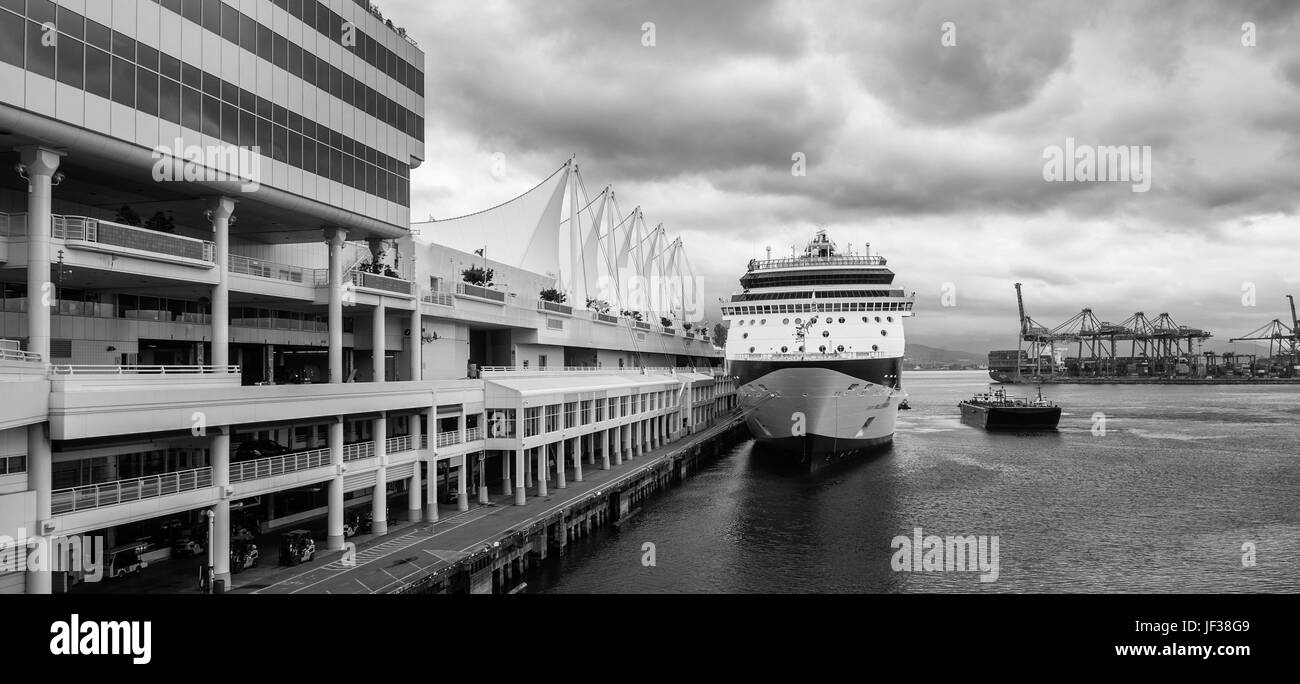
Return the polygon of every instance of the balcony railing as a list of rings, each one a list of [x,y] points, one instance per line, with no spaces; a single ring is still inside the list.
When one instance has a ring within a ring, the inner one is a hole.
[[[232,463],[230,467],[230,481],[233,483],[275,476],[330,465],[330,450],[326,448],[247,461]]]
[[[200,261],[214,262],[214,246],[212,242],[85,217],[52,215],[52,237],[122,247]]]
[[[406,280],[357,270],[349,271],[349,278],[354,285],[358,287],[405,295],[409,295],[413,292],[414,284]]]
[[[316,270],[325,271],[327,276],[327,269],[313,269],[256,259],[240,255],[231,254],[229,258],[229,273],[238,274],[297,283],[315,284],[316,280]]]
[[[590,312],[592,320],[598,322],[609,324],[618,324],[618,317],[594,311]]]
[[[454,297],[451,293],[441,292],[433,292],[422,297],[423,302],[450,307],[454,307]]]
[[[472,297],[491,301],[504,304],[506,297],[504,292],[463,282],[456,284],[456,295]]]
[[[374,442],[362,442],[360,443],[351,444],[343,446],[344,457],[344,461],[347,462],[369,458],[374,456]]]
[[[39,354],[5,346],[0,346],[0,360],[9,360],[25,362],[40,362],[41,358]]]
[[[876,256],[845,256],[815,257],[790,257],[762,260],[755,259],[750,261],[748,267],[749,271],[778,268],[821,266],[881,266],[886,265],[887,261],[884,257]]]
[[[440,447],[461,443],[461,440],[459,431],[450,431],[438,433],[436,445]]]
[[[637,321],[633,320],[632,322],[634,327],[638,329],[647,331],[651,330],[651,324],[641,321]]]
[[[212,483],[210,467],[174,472],[58,490],[51,493],[51,514],[60,514],[151,498],[209,487]]]
[[[472,428],[468,428],[466,432],[466,441],[469,442],[484,439],[484,432],[482,427],[474,427]]]
[[[402,436],[393,437],[386,439],[386,453],[390,454],[395,453],[408,451],[412,450],[411,439],[409,435]]]
[[[240,374],[240,366],[236,365],[217,366],[209,365],[55,365],[50,368],[54,375],[65,375],[69,376],[80,375],[184,375],[207,374]]]
[[[537,300],[537,310],[544,311],[571,316],[573,312],[572,306],[560,303],[553,302],[545,300]]]

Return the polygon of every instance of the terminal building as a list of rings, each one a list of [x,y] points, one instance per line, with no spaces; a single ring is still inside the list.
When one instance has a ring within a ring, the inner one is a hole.
[[[585,199],[575,159],[518,199],[467,217],[411,225],[410,174],[424,159],[423,51],[400,30],[355,0],[0,0],[0,267],[0,593],[47,593],[77,589],[58,540],[88,535],[157,563],[169,557],[176,528],[190,530],[212,551],[212,580],[230,588],[231,537],[318,526],[321,548],[338,549],[359,519],[382,535],[391,520],[432,521],[506,492],[521,506],[593,468],[606,468],[703,427],[736,407],[735,389],[705,328],[685,307],[682,244],[645,227],[639,208],[621,217],[611,189]],[[640,282],[676,283],[677,297],[625,297]]]

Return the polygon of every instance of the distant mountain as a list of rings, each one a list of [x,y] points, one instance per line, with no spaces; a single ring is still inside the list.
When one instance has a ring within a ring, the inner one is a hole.
[[[964,361],[978,364],[987,362],[987,354],[963,351],[957,351],[931,347],[911,342],[907,342],[904,357],[905,361],[917,364],[930,363],[956,363]]]

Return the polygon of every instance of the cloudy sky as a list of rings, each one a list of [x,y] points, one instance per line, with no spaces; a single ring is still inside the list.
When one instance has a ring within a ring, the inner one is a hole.
[[[834,239],[886,255],[902,286],[918,295],[909,341],[977,352],[1014,346],[1017,327],[1013,282],[1023,281],[1030,315],[1050,328],[1088,306],[1103,320],[1119,322],[1136,311],[1168,312],[1180,323],[1212,330],[1219,343],[1286,315],[1284,294],[1300,290],[1300,4],[1292,1],[888,2],[879,3],[746,0],[572,1],[382,0],[381,9],[426,49],[427,162],[413,173],[412,218],[447,218],[495,205],[530,188],[576,153],[590,191],[612,183],[625,210],[639,203],[648,221],[682,237],[711,302],[732,292],[748,258],[788,251],[824,223]],[[1050,182],[1044,179],[1045,152],[1069,139],[1078,147],[1135,146],[1150,164],[1150,190],[1136,193],[1133,182]],[[791,173],[796,152],[806,158],[806,175]],[[492,174],[496,154],[505,160],[503,178]]]

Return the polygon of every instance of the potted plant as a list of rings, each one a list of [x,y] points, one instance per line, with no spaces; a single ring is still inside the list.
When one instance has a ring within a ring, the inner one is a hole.
[[[469,284],[484,287],[493,287],[494,270],[490,268],[484,268],[476,266],[472,266],[461,271],[463,281]]]
[[[642,314],[638,311],[621,310],[620,315],[623,317],[631,319],[639,322],[642,321]]]
[[[564,303],[567,299],[567,295],[554,288],[548,288],[540,291],[539,294],[540,299],[544,301],[560,304]]]
[[[586,302],[586,307],[600,314],[607,314],[611,307],[607,301],[593,298],[588,298]]]
[[[689,322],[684,322],[681,327],[684,331],[688,331],[692,330],[693,324]]]
[[[666,316],[661,316],[660,322],[662,327],[671,329],[673,327],[673,323],[672,319]]]

